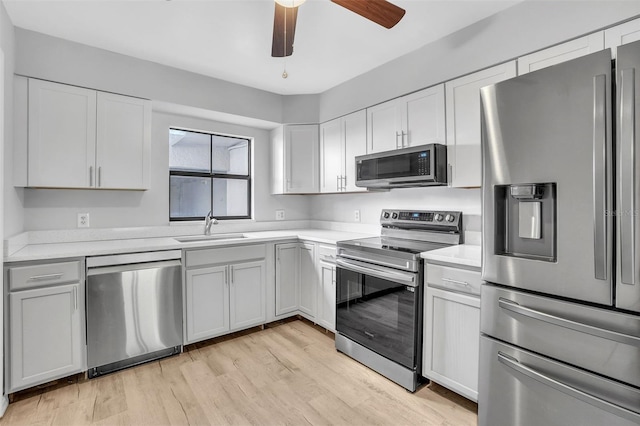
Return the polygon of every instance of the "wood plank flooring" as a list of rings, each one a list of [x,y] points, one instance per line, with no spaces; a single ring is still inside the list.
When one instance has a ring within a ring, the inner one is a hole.
[[[70,383],[14,394],[0,425],[305,425],[442,425],[452,426],[477,425],[477,405],[435,384],[425,386],[413,394],[335,350],[332,335],[301,319],[268,326],[265,330],[257,329],[187,347],[183,354],[90,380],[78,376]]]

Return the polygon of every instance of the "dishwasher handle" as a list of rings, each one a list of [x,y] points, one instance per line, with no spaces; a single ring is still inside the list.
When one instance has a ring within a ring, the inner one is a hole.
[[[130,264],[107,266],[95,267],[87,269],[87,277],[92,276],[133,271],[151,269],[161,269],[181,266],[181,260],[169,260],[165,261],[150,262]]]

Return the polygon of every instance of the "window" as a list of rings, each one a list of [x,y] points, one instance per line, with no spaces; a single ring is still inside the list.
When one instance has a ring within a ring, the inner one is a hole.
[[[250,138],[244,138],[174,129],[169,129],[169,167],[170,171],[169,194],[169,211],[170,221],[202,220],[210,210],[216,219],[241,219],[250,218],[251,205]]]

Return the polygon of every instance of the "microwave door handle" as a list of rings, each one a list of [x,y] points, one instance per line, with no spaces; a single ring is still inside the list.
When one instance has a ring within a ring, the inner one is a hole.
[[[600,74],[593,78],[593,177],[592,185],[593,193],[594,254],[594,274],[596,279],[607,280],[607,228],[609,221],[607,214],[607,156],[606,151],[607,147],[606,106],[606,75]]]
[[[618,150],[619,154],[619,215],[617,219],[619,222],[621,283],[635,286],[637,280],[635,264],[636,253],[635,206],[636,181],[635,168],[635,129],[634,125],[635,115],[635,80],[634,69],[625,69],[620,71],[620,123],[618,136],[619,140]]]

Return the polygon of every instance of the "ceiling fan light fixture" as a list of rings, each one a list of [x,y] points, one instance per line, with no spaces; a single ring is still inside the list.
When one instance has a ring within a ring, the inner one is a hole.
[[[284,7],[291,8],[297,7],[304,3],[307,0],[274,0],[275,2]]]

